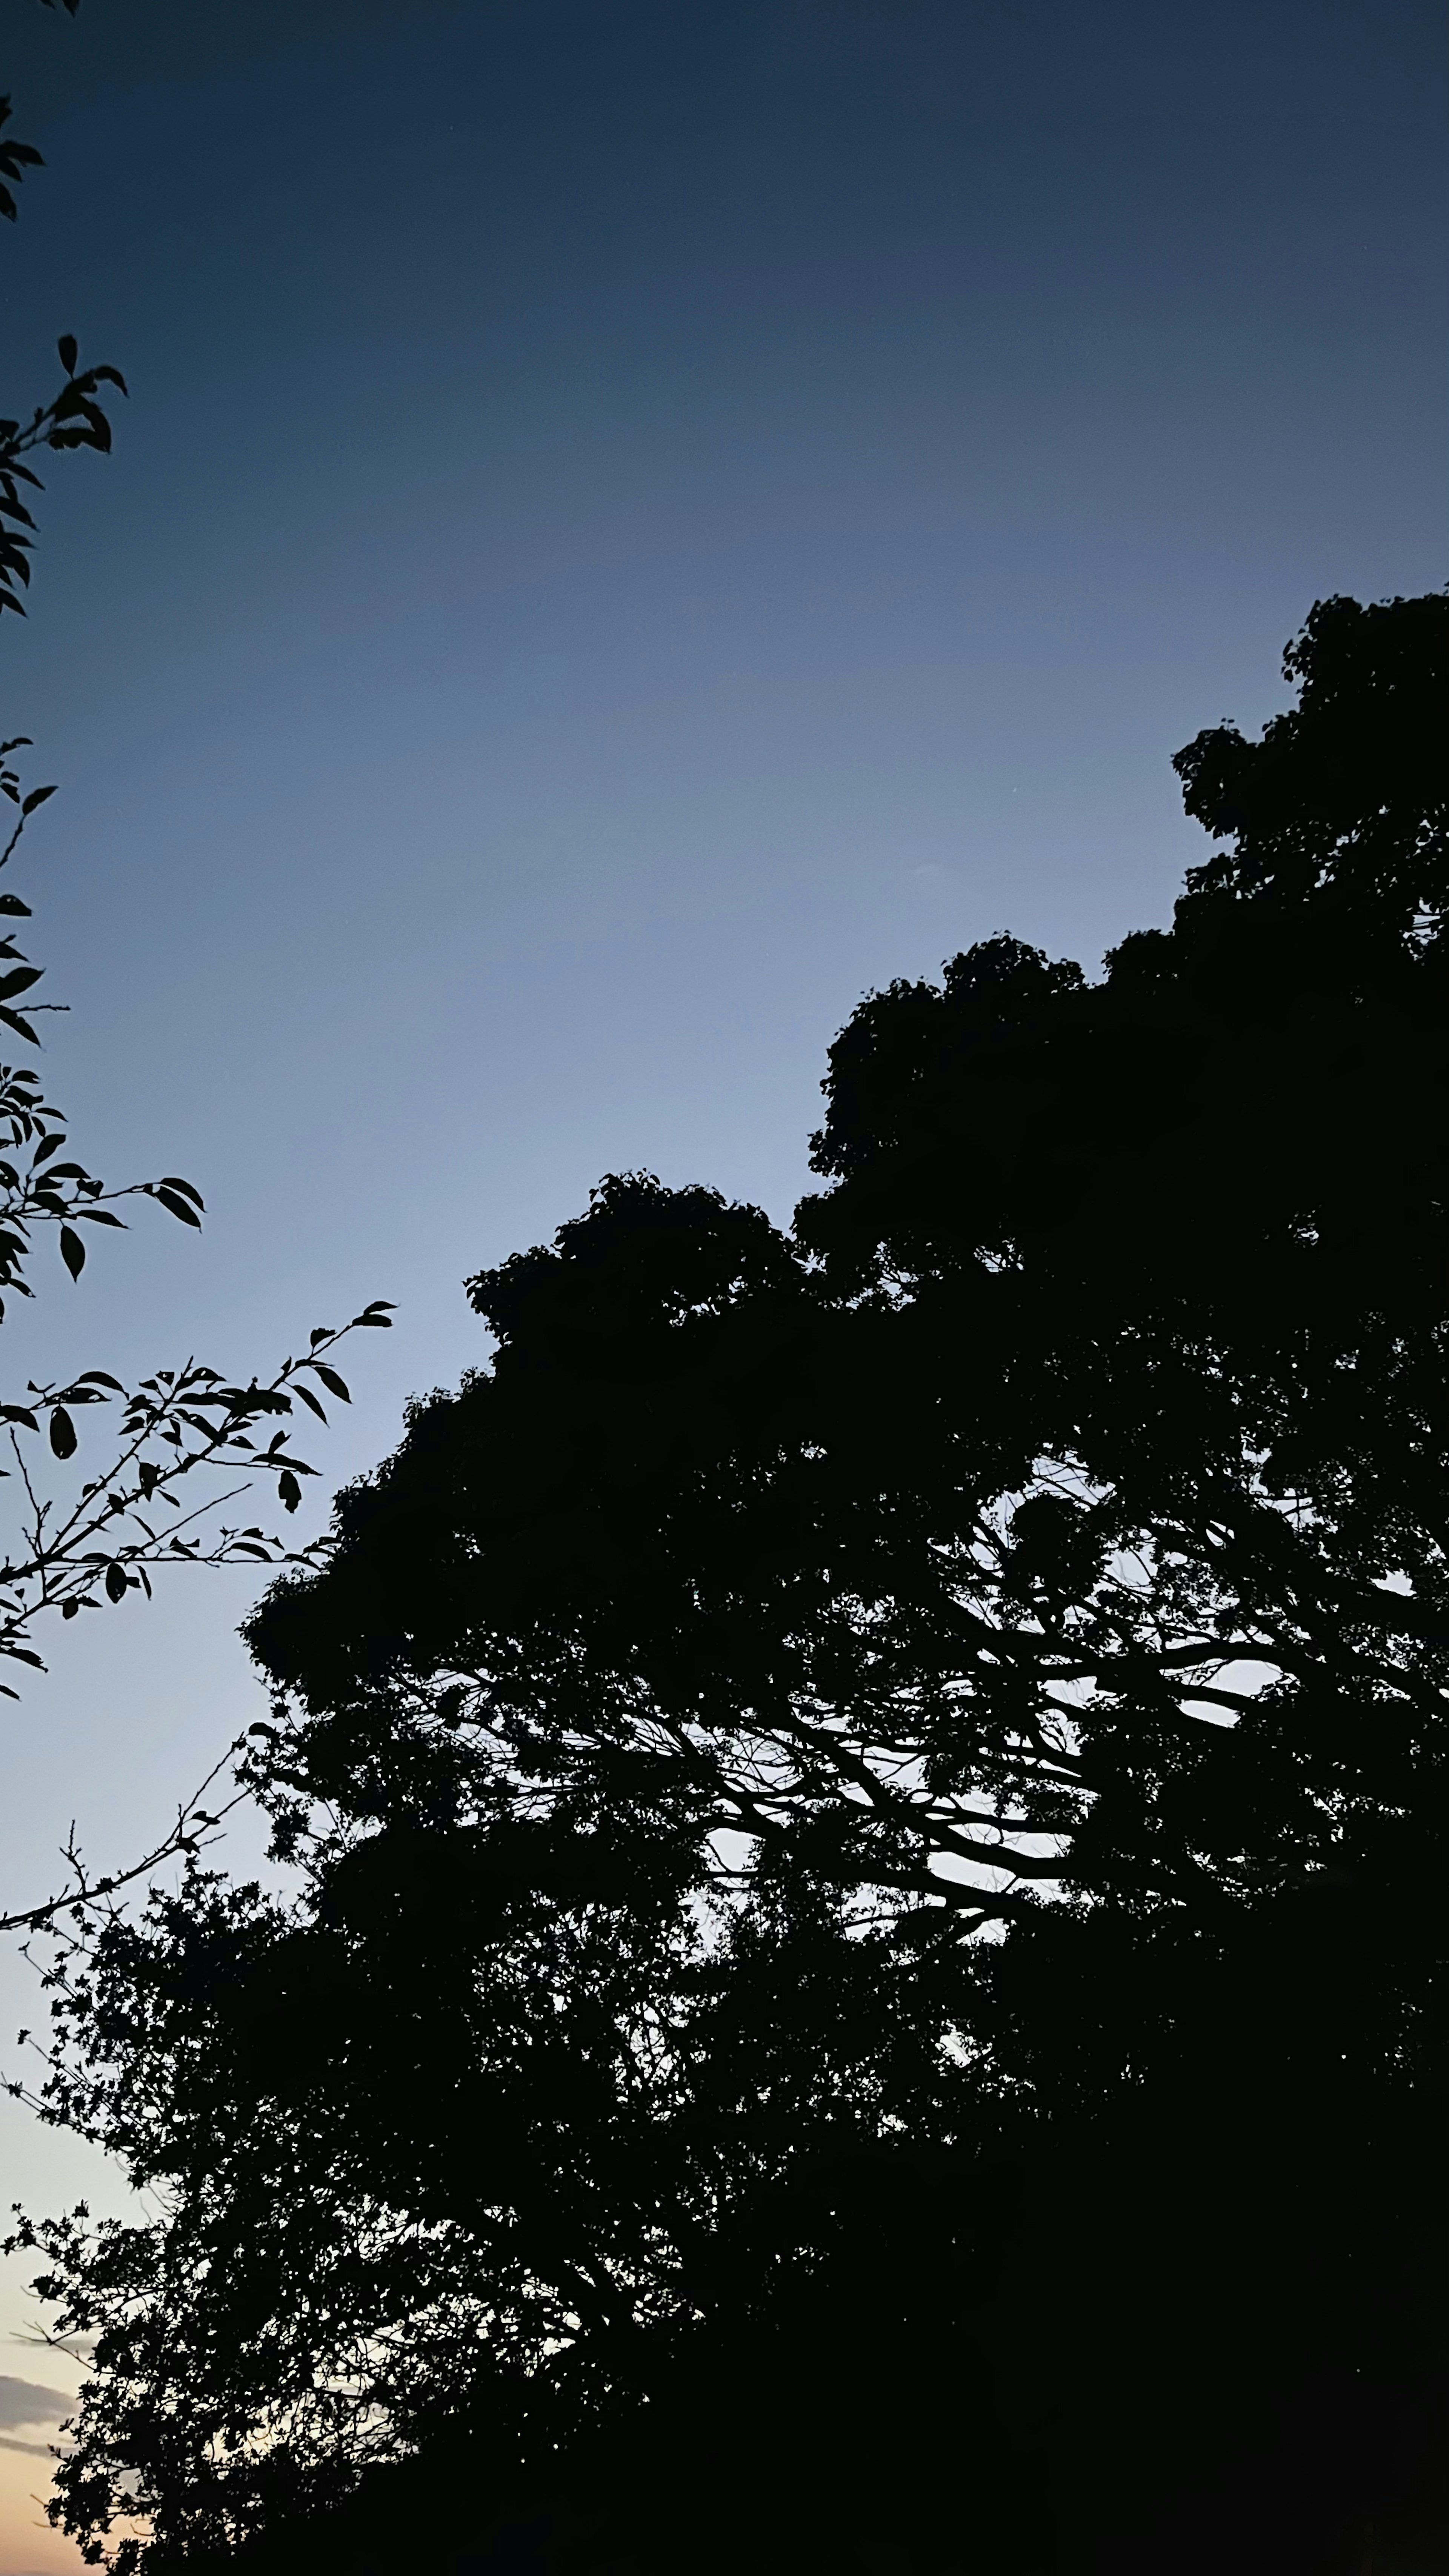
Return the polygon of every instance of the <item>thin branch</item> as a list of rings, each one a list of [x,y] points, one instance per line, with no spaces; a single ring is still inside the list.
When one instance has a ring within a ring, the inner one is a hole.
[[[206,1776],[195,1795],[177,1810],[176,1825],[141,1859],[124,1869],[92,1878],[82,1862],[72,1828],[60,1856],[73,1874],[73,1885],[37,1905],[0,1916],[0,1932],[39,1931],[53,1924],[59,1914],[107,1905],[120,1890],[137,1882],[177,1855],[196,1852],[216,1839],[216,1830],[230,1813],[248,1801],[248,1792],[239,1789],[213,1812],[201,1805],[215,1779],[245,1750],[246,1738],[235,1740]]]

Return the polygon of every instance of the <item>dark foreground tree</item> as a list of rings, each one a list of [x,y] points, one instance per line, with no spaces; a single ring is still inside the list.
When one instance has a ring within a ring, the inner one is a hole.
[[[37,1637],[49,1613],[68,1620],[151,1592],[153,1571],[182,1564],[306,1562],[259,1526],[220,1517],[262,1479],[290,1514],[312,1469],[290,1449],[286,1422],[296,1400],[325,1421],[318,1386],[347,1395],[331,1356],[348,1331],[389,1320],[380,1301],[341,1330],[314,1330],[306,1354],[240,1386],[192,1358],[127,1388],[107,1369],[87,1366],[42,1386],[31,1382],[0,1404],[0,1478],[9,1488],[0,1510],[0,1659],[11,1669],[44,1669]],[[50,1234],[68,1280],[78,1284],[88,1261],[88,1228],[123,1229],[122,1203],[147,1199],[191,1228],[201,1227],[204,1200],[192,1182],[174,1175],[110,1188],[72,1156],[66,1121],[29,1065],[0,1064],[0,1322],[7,1298],[33,1297],[36,1245]],[[76,340],[67,333],[57,343],[63,380],[57,393],[23,417],[0,419],[0,611],[24,615],[42,460],[80,447],[108,454],[113,438],[103,402],[126,385],[113,365],[80,367]],[[161,1860],[204,1840],[214,1821],[206,1805],[226,1756],[149,1852],[99,1879],[86,1866],[72,1836],[61,1894],[0,1914],[0,1931],[37,1926],[60,1909],[146,1876]],[[0,896],[0,1042],[40,1049],[39,1017],[68,1006],[35,998],[44,974],[16,944],[15,928],[33,909],[7,882]],[[30,746],[26,736],[0,741],[0,813],[10,806],[9,829],[0,826],[0,871],[9,867],[31,818],[56,791],[49,783],[25,789],[14,757]],[[6,137],[11,101],[0,97],[0,217],[16,219],[15,186],[42,161],[34,146]],[[111,1438],[90,1439],[92,1409],[114,1407]],[[9,1682],[0,1680],[0,1698],[19,1697]]]
[[[819,1174],[789,1236],[710,1192],[615,1178],[555,1241],[471,1283],[496,1354],[458,1393],[418,1404],[398,1455],[340,1501],[327,1571],[278,1585],[251,1630],[279,1697],[251,1765],[302,1887],[290,1903],[204,1876],[59,1960],[45,2114],[101,2141],[164,2203],[155,2225],[37,2229],[61,2330],[100,2338],[57,2509],[93,2549],[138,2514],[120,2563],[378,2566],[415,2550],[569,2569],[768,2566],[1424,2572],[1445,2562],[1445,1945],[1449,1250],[1444,1157],[1449,868],[1442,716],[1449,600],[1320,605],[1287,660],[1299,702],[1254,744],[1220,727],[1177,757],[1188,805],[1217,843],[1163,931],[1130,937],[1097,983],[1004,937],[863,1003],[831,1052]]]

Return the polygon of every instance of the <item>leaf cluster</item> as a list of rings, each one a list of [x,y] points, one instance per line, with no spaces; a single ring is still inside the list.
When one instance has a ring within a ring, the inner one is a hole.
[[[19,488],[43,489],[40,477],[23,460],[43,448],[60,451],[86,447],[109,454],[112,443],[111,427],[100,398],[102,386],[113,386],[124,396],[127,389],[119,371],[107,363],[78,370],[78,352],[75,338],[64,334],[57,345],[66,380],[47,404],[36,406],[26,420],[0,419],[0,609],[25,614],[21,590],[28,589],[35,522]],[[0,188],[0,211],[14,216],[14,202],[4,203],[7,192]],[[25,146],[10,146],[10,151],[35,158]],[[8,111],[8,101],[0,101],[0,122]],[[0,143],[0,167],[6,149]]]

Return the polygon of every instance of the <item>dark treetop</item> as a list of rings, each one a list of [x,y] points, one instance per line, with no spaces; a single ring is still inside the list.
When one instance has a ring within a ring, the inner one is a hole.
[[[155,2223],[38,2228],[61,2330],[100,2336],[57,2508],[90,2545],[144,2507],[146,2566],[365,2564],[409,2544],[586,2568],[732,2563],[791,2564],[1348,2570],[1371,2544],[1437,2566],[1444,2464],[1429,2435],[1443,2369],[1445,1690],[1449,1683],[1444,1114],[1449,895],[1442,724],[1449,600],[1319,604],[1287,661],[1299,701],[1255,742],[1219,727],[1177,755],[1187,803],[1215,840],[1167,930],[1127,938],[1097,982],[1004,936],[863,1002],[831,1050],[813,1196],[788,1234],[710,1191],[613,1176],[558,1237],[469,1283],[495,1354],[459,1391],[419,1401],[398,1454],[340,1499],[327,1568],[279,1581],[250,1629],[277,1702],[249,1764],[299,1881],[282,1897],[206,1875],[58,1958],[43,2112],[103,2141],[163,2202]]]

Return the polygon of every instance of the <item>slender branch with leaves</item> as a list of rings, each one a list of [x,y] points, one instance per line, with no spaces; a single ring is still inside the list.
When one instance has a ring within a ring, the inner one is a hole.
[[[347,1335],[390,1322],[387,1301],[373,1301],[342,1328],[315,1327],[304,1354],[285,1357],[269,1376],[235,1384],[192,1356],[129,1387],[107,1369],[90,1366],[0,1403],[0,1639],[0,1659],[13,1668],[46,1669],[36,1636],[48,1613],[67,1621],[152,1591],[151,1573],[161,1565],[314,1564],[316,1545],[299,1548],[228,1512],[260,1479],[269,1483],[283,1512],[295,1514],[312,1467],[290,1447],[289,1419],[298,1405],[325,1423],[322,1395],[351,1400],[332,1358]],[[53,1229],[62,1267],[76,1283],[88,1263],[87,1227],[124,1230],[121,1201],[149,1200],[183,1225],[200,1229],[205,1203],[193,1182],[176,1174],[110,1187],[69,1152],[68,1122],[28,1064],[0,1064],[0,1322],[7,1298],[35,1296],[34,1263],[45,1230]],[[23,616],[36,526],[23,492],[43,489],[32,461],[45,451],[112,448],[101,389],[127,390],[120,372],[108,363],[80,369],[77,341],[67,333],[56,344],[65,379],[56,395],[23,418],[0,418],[0,608]],[[33,1928],[147,1874],[171,1855],[193,1851],[217,1819],[205,1803],[228,1756],[141,1860],[99,1879],[88,1870],[71,1830],[60,1894],[0,1916],[0,1929]],[[45,970],[26,957],[9,925],[31,918],[31,905],[7,885],[0,895],[0,1029],[24,1048],[40,1048],[39,1018],[69,1006],[32,998]],[[30,737],[0,740],[0,796],[13,810],[12,826],[0,847],[0,872],[10,867],[31,819],[57,791],[52,783],[25,788],[15,759]],[[35,147],[8,137],[9,97],[0,97],[0,216],[16,218],[15,186],[42,161]],[[109,1406],[112,1437],[100,1456],[88,1455],[75,1417]],[[17,1689],[0,1680],[0,1696],[15,1700]],[[79,0],[60,0],[72,17]]]

